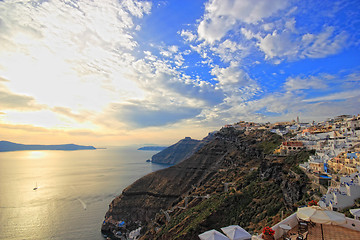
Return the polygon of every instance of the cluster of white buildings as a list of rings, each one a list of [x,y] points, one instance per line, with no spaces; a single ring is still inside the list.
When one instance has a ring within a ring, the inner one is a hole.
[[[356,116],[349,116],[343,115],[303,129],[298,130],[297,135],[289,141],[283,143],[277,153],[283,154],[289,153],[288,149],[291,144],[299,146],[302,144],[302,148],[310,150],[315,150],[315,155],[309,157],[309,161],[299,165],[308,172],[316,174],[321,179],[327,179],[329,183],[331,182],[333,186],[329,187],[327,192],[322,198],[319,204],[334,210],[339,210],[354,205],[354,201],[360,197],[360,115]],[[294,147],[291,151],[297,151]]]
[[[282,143],[280,147],[274,152],[275,154],[286,155],[303,149],[314,150],[315,154],[309,158],[308,162],[300,164],[300,167],[309,173],[315,175],[319,180],[324,179],[333,185],[322,199],[321,204],[334,209],[334,210],[352,206],[355,199],[360,198],[360,178],[358,174],[360,171],[360,115],[355,116],[347,115],[343,115],[317,123],[301,123],[298,118],[290,122],[282,122],[261,124],[257,123],[241,121],[231,125],[227,125],[224,127],[234,127],[235,129],[248,131],[260,129],[266,129],[283,136],[295,136],[290,139]]]
[[[347,207],[353,206],[356,199],[360,198],[360,173],[354,173],[340,178],[340,184],[334,187],[329,187],[327,193],[324,195],[319,203],[321,205],[328,207],[333,210],[341,210]]]

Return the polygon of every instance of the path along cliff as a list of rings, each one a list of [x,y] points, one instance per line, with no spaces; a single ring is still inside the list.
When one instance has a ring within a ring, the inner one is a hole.
[[[102,229],[103,233],[109,233],[119,230],[125,233],[141,227],[142,239],[196,239],[197,234],[213,228],[217,229],[232,224],[238,224],[250,231],[256,232],[264,226],[269,225],[279,220],[281,214],[285,216],[291,213],[299,204],[305,204],[313,193],[306,175],[297,167],[298,163],[307,159],[310,153],[304,151],[287,157],[272,156],[272,150],[284,140],[277,135],[264,130],[246,132],[236,130],[232,128],[222,128],[212,139],[189,158],[174,166],[150,174],[141,178],[125,189],[122,194],[114,199],[109,206]],[[126,228],[118,229],[114,226],[119,220],[127,223]]]

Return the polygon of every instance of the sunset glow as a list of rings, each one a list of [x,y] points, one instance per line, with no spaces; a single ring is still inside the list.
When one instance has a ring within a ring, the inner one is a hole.
[[[355,114],[359,113],[360,79],[359,61],[360,14],[358,1],[325,1],[319,2],[250,0],[234,1],[226,0],[196,1],[158,1],[116,0],[94,1],[81,0],[17,1],[4,0],[0,2],[0,129],[2,140],[26,143],[57,143],[72,142],[95,145],[120,145],[149,143],[166,144],[173,143],[184,137],[203,138],[208,132],[219,129],[222,125],[242,120],[262,122],[294,119],[298,116],[304,120],[322,120],[328,117],[343,114]]]

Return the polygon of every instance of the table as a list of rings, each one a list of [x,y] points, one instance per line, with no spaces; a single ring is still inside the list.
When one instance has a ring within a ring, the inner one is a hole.
[[[289,225],[285,224],[280,224],[279,227],[284,230],[287,231],[291,230],[292,229]]]
[[[281,224],[280,223],[279,228],[283,230],[284,234],[282,234],[283,236],[288,237],[288,231],[292,229],[289,225],[285,224]]]

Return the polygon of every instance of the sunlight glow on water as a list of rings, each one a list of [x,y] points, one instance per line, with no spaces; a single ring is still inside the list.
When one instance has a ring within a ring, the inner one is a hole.
[[[123,189],[142,176],[154,171],[165,167],[161,165],[155,165],[144,162],[157,152],[138,151],[133,148],[112,148],[107,149],[72,151],[32,151],[4,152],[0,153],[0,220],[1,224],[0,239],[103,239],[100,233],[100,227],[109,204],[115,196],[119,195]],[[38,189],[32,190],[37,185]]]
[[[45,151],[26,151],[28,154],[27,158],[33,159],[44,158],[46,156],[47,152]]]

